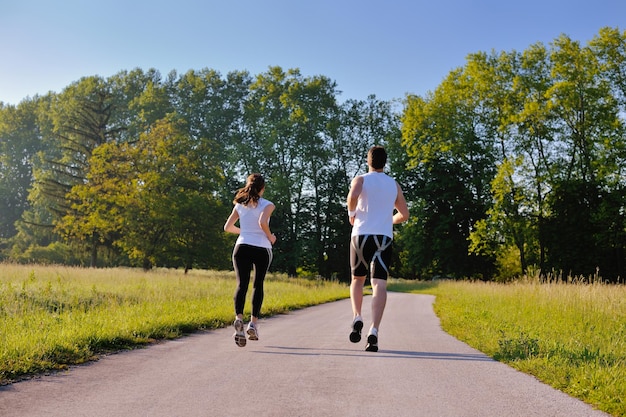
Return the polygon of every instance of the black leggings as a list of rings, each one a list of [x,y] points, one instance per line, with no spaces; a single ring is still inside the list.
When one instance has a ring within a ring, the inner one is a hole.
[[[264,279],[272,260],[272,249],[243,244],[239,244],[234,247],[232,258],[237,280],[237,286],[234,297],[235,309],[235,314],[243,314],[246,296],[249,285],[251,273],[253,266],[255,272],[254,277],[252,297],[252,316],[259,317],[264,296]]]

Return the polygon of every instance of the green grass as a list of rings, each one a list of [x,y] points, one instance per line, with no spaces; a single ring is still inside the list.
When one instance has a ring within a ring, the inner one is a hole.
[[[23,377],[66,367],[93,359],[102,353],[144,345],[157,340],[174,338],[197,330],[218,328],[230,324],[233,318],[234,273],[228,272],[191,271],[188,275],[176,270],[158,270],[147,272],[131,269],[89,269],[48,266],[27,266],[0,264],[0,384],[5,384]],[[448,281],[422,282],[390,280],[389,290],[436,294],[435,309],[444,330],[481,351],[615,416],[626,416],[626,287],[597,284],[567,284],[528,282],[505,284]],[[263,315],[267,316],[348,297],[348,285],[317,280],[298,279],[272,274],[267,277]]]
[[[436,294],[435,309],[444,330],[482,352],[523,372],[534,375],[540,380],[615,416],[626,416],[626,287],[600,284],[574,284],[554,283],[542,284],[530,281],[507,284],[445,281],[432,283],[417,283],[406,281],[395,281],[390,284],[390,290]]]
[[[156,340],[176,338],[184,334],[203,329],[213,329],[229,325],[234,317],[233,297],[235,288],[235,278],[233,272],[192,271],[187,275],[175,270],[157,270],[150,272],[132,269],[91,269],[44,266],[27,266],[0,264],[0,384],[5,384],[23,377],[82,363],[93,359],[102,353],[144,345]],[[348,297],[348,285],[317,280],[293,279],[271,273],[266,279],[264,303],[262,313],[265,316]],[[246,308],[249,315],[249,302]]]

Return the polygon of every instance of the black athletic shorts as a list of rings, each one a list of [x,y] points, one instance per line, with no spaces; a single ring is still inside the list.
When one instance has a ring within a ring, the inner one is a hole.
[[[392,257],[392,239],[384,235],[359,235],[351,237],[350,256],[351,271],[353,276],[367,276],[369,270],[371,278],[387,280],[389,272],[388,270]]]

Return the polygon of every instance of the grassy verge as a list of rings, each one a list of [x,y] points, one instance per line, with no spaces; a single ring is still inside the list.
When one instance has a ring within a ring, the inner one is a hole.
[[[441,321],[442,326],[446,331],[477,349],[521,371],[535,376],[542,381],[615,416],[626,416],[626,287],[597,284],[575,284],[524,282],[509,284],[457,282],[415,283],[404,281],[395,281],[389,285],[391,290],[436,294],[435,310]]]
[[[0,264],[0,384],[5,384],[25,376],[58,369],[90,360],[105,352],[135,347],[161,339],[171,339],[196,330],[217,328],[230,324],[234,316],[232,299],[235,287],[234,272],[192,271],[185,276],[182,271],[162,270],[147,272],[131,269],[90,269],[42,266],[25,266]],[[292,279],[273,274],[267,277],[263,315],[274,315],[295,309],[348,297],[350,292],[345,284],[314,280]]]
[[[161,339],[174,338],[196,330],[217,328],[231,323],[233,313],[234,274],[229,272],[192,271],[186,276],[181,271],[159,270],[147,273],[130,269],[87,269],[60,267],[24,266],[0,264],[0,384],[5,384],[22,377],[65,367],[91,360],[104,352],[135,347]],[[446,331],[481,351],[615,416],[626,416],[626,287],[622,286],[520,282],[507,285],[463,282],[418,282],[391,280],[389,290],[436,294],[435,310]],[[345,284],[303,279],[290,279],[280,275],[269,275],[267,281],[263,315],[274,315],[295,309],[348,297],[348,289]]]

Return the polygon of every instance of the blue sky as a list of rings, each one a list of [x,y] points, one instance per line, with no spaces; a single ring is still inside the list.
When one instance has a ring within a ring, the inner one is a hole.
[[[233,70],[246,70],[255,76],[276,65],[284,69],[299,68],[303,76],[324,75],[335,81],[341,93],[338,99],[363,99],[372,94],[383,100],[402,98],[408,93],[423,95],[435,89],[451,70],[464,65],[467,54],[482,51],[522,51],[538,41],[548,45],[563,33],[585,45],[605,26],[626,30],[626,0],[535,0],[519,1],[497,0],[379,0],[222,0],[108,0],[0,0],[0,101],[14,105],[26,97],[53,91],[58,92],[83,76],[98,75],[107,77],[123,70],[156,68],[164,76],[173,70],[183,73],[189,70],[214,69],[225,75]]]

